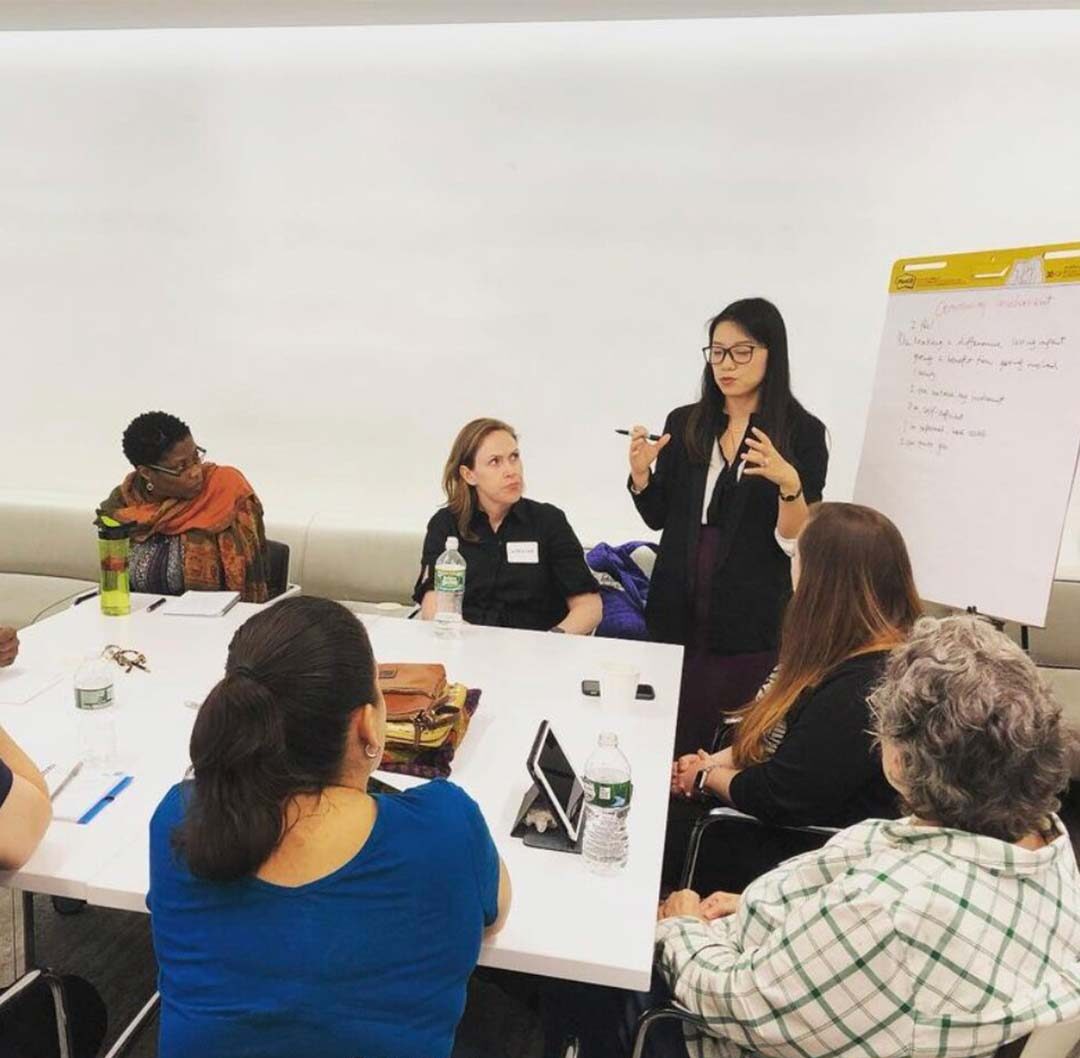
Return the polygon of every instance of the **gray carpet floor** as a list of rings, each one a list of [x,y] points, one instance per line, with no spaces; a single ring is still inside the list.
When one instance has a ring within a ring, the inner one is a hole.
[[[87,907],[75,916],[59,916],[48,898],[38,896],[35,900],[35,935],[38,963],[60,972],[76,973],[90,980],[101,993],[109,1012],[110,1025],[105,1050],[154,991],[156,971],[147,915]],[[519,1002],[490,981],[475,980],[471,988],[468,1015],[471,1033],[487,1036],[500,1045],[492,1050],[525,1058],[539,1056],[542,1046],[538,1026]],[[1080,784],[1074,783],[1062,814],[1080,859]],[[0,903],[0,970],[10,957],[13,942],[6,897]],[[153,1058],[156,1054],[156,1025],[155,1021],[129,1053],[132,1058]]]

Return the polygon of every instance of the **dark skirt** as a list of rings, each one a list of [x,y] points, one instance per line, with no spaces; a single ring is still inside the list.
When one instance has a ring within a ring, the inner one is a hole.
[[[692,602],[694,617],[690,641],[686,645],[682,674],[675,741],[675,756],[703,749],[711,750],[721,715],[737,710],[753,699],[775,665],[777,654],[775,650],[749,654],[721,655],[708,650],[705,643],[707,633],[712,581],[720,540],[720,531],[715,527],[702,525],[697,550],[694,594]]]

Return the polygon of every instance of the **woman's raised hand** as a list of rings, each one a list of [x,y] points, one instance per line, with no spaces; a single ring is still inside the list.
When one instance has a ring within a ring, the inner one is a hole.
[[[798,491],[800,484],[798,472],[782,455],[776,448],[769,437],[755,426],[752,430],[753,437],[747,437],[745,442],[748,449],[745,457],[746,463],[743,473],[747,476],[760,476],[777,485],[781,491],[789,493]]]
[[[648,441],[648,429],[641,425],[634,425],[630,434],[629,457],[631,476],[635,488],[640,490],[648,484],[650,469],[661,451],[670,442],[670,434],[665,434],[655,443]]]

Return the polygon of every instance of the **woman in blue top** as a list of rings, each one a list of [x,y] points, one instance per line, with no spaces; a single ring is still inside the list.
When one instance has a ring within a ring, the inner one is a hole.
[[[509,907],[509,881],[480,810],[460,788],[440,780],[402,794],[374,796],[367,792],[369,777],[380,761],[385,732],[385,711],[368,636],[354,614],[327,599],[299,597],[280,602],[248,620],[232,637],[224,676],[201,707],[190,742],[194,779],[170,789],[152,819],[149,904],[162,1000],[159,1058],[257,1055],[261,1058],[444,1058],[449,1054],[483,936],[499,929]]]

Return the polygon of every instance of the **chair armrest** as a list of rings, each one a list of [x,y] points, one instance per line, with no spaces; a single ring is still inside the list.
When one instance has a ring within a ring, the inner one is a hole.
[[[73,1058],[74,1048],[69,1025],[67,1006],[63,981],[58,975],[46,969],[34,969],[26,973],[0,995],[0,1009],[13,1002],[24,992],[40,980],[44,982],[48,989],[53,1003],[55,1023],[57,1034],[57,1053],[60,1058]]]
[[[717,806],[695,821],[690,837],[679,888],[692,888],[693,879],[696,872],[702,839],[706,830],[718,823],[733,823],[811,835],[819,835],[825,840],[839,832],[838,828],[814,825],[792,826],[767,823],[753,816],[728,806]]]
[[[643,1012],[638,1019],[635,1033],[633,1050],[631,1058],[640,1058],[644,1051],[647,1034],[655,1023],[665,1020],[676,1020],[703,1030],[708,1026],[705,1019],[672,1003],[668,1003],[661,1006],[651,1008]]]
[[[756,817],[728,806],[718,806],[711,809],[706,817],[704,826],[708,826],[712,822],[727,820],[738,821],[785,830],[802,833],[815,833],[831,836],[839,832],[840,828],[810,824],[798,825],[776,824],[765,822]]]
[[[42,971],[37,968],[26,973],[0,994],[0,1009],[2,1009],[17,998],[22,992],[33,985],[36,980],[42,976]]]

